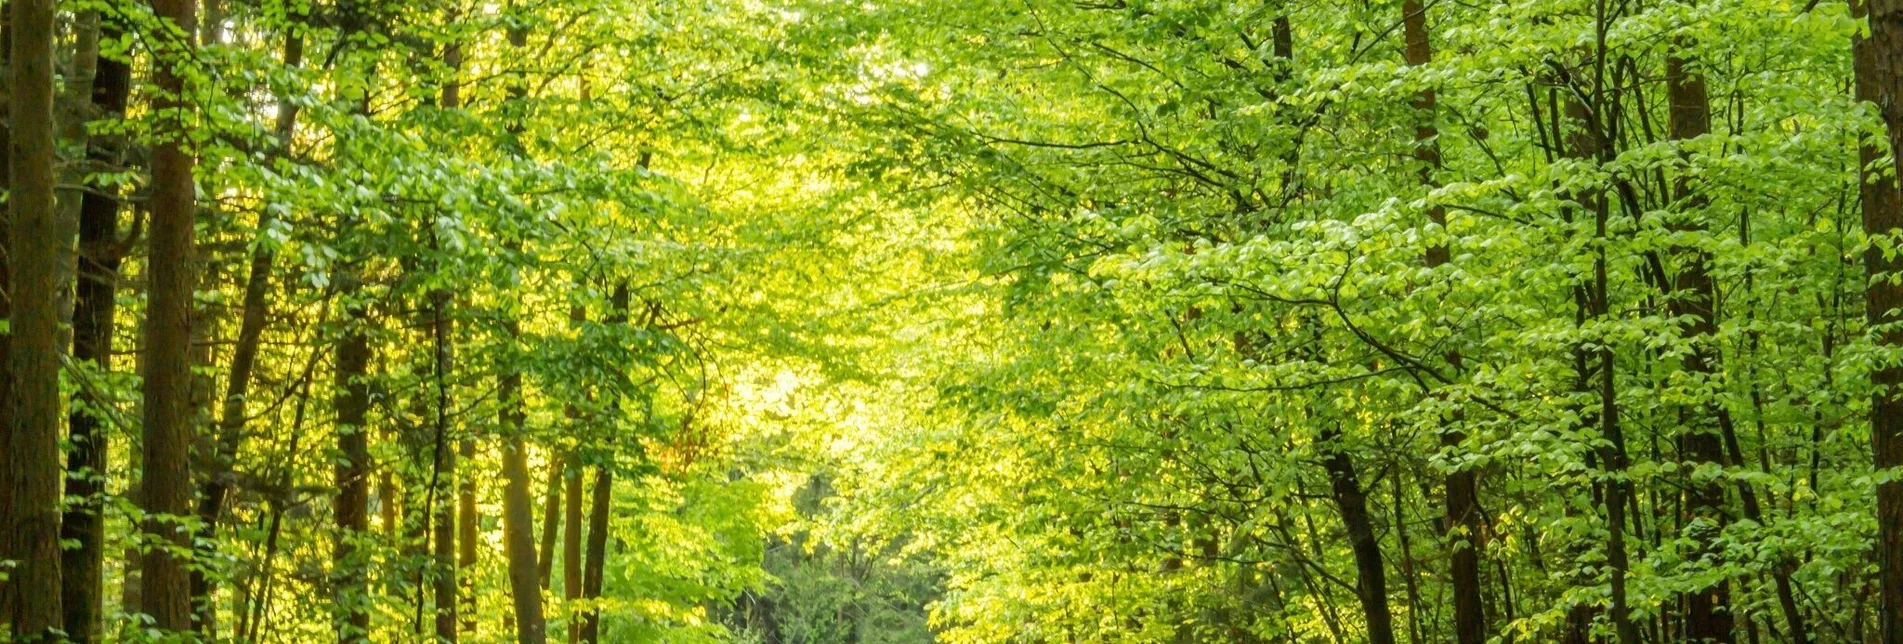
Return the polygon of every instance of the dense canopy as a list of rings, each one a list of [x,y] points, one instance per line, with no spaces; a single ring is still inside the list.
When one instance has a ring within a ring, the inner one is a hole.
[[[741,642],[745,643],[1690,642],[1903,643],[1903,200],[1903,0],[256,0],[4,0],[4,246],[0,264],[0,642]]]

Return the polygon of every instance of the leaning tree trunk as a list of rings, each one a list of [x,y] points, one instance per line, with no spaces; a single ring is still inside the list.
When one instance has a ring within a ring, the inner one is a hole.
[[[1367,506],[1365,493],[1360,484],[1354,462],[1342,445],[1342,436],[1336,427],[1331,424],[1323,429],[1320,439],[1324,453],[1324,464],[1330,482],[1332,495],[1346,530],[1354,557],[1357,574],[1357,592],[1367,624],[1369,644],[1394,644],[1393,619],[1387,596],[1385,572],[1378,541],[1374,533]]]

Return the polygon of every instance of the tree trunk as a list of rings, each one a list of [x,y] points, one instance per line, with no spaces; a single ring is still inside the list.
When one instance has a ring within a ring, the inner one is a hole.
[[[433,378],[437,396],[434,423],[437,474],[445,481],[457,481],[457,455],[448,445],[451,429],[451,397],[450,380],[453,363],[454,328],[449,309],[453,305],[451,292],[441,288],[430,291],[433,351]],[[460,502],[444,494],[436,498],[434,525],[434,564],[436,571],[433,590],[436,611],[434,629],[438,641],[452,644],[458,641],[458,583],[464,574],[457,566],[458,506]],[[455,75],[459,70],[462,56],[460,43],[451,43],[445,47],[444,57],[450,76],[442,89],[441,104],[444,109],[460,109],[460,83]],[[469,504],[473,506],[473,494]]]
[[[1714,286],[1707,269],[1710,259],[1703,250],[1683,247],[1672,249],[1681,262],[1674,279],[1668,311],[1675,318],[1692,320],[1681,332],[1694,345],[1683,361],[1686,371],[1699,377],[1698,387],[1705,387],[1716,371],[1709,342],[1716,331]],[[1709,100],[1703,76],[1687,69],[1688,61],[1676,55],[1667,59],[1669,136],[1676,141],[1689,141],[1710,132]],[[1730,642],[1734,638],[1726,586],[1723,582],[1685,594],[1687,639],[1694,642]],[[1725,458],[1715,418],[1723,412],[1717,401],[1708,401],[1688,419],[1683,428],[1681,451],[1691,472],[1706,464],[1721,465]],[[1686,491],[1689,513],[1716,526],[1724,525],[1724,491],[1717,481],[1690,481]],[[1674,187],[1679,207],[1693,211],[1689,216],[1701,219],[1706,202],[1693,188],[1690,177],[1680,174]],[[1706,556],[1717,556],[1710,542],[1717,536],[1715,528],[1708,534],[1694,535]],[[1679,230],[1704,230],[1708,226],[1680,221],[1671,224]]]
[[[104,428],[104,407],[111,404],[94,389],[83,387],[76,391],[68,416],[71,448],[67,466],[67,495],[77,500],[62,519],[62,538],[78,545],[64,553],[62,564],[63,602],[66,616],[64,629],[75,643],[95,642],[101,633],[104,543],[103,511],[109,446]],[[79,210],[79,246],[72,351],[75,362],[90,362],[98,373],[111,372],[118,272],[128,239],[122,242],[118,229],[119,200],[112,185],[95,184],[84,190]],[[123,116],[129,95],[130,67],[127,61],[99,57],[91,90],[94,114],[106,119]],[[120,141],[91,136],[87,146],[89,161],[101,167],[115,167],[120,161]],[[123,32],[116,16],[101,16],[101,38],[117,40]]]
[[[1857,40],[1852,53],[1857,99],[1875,103],[1881,111],[1892,150],[1903,150],[1903,0],[1866,0],[1869,25],[1869,37]],[[1877,486],[1878,542],[1874,551],[1881,591],[1878,608],[1880,641],[1884,644],[1903,644],[1903,481],[1893,481]],[[1903,314],[1903,285],[1892,280],[1903,267],[1903,255],[1886,256],[1880,246],[1872,245],[1865,252],[1866,290],[1866,314],[1879,348],[1893,352],[1903,346]],[[1903,367],[1886,358],[1871,376],[1876,390],[1873,396],[1871,414],[1874,465],[1878,470],[1903,467],[1903,390]],[[1860,192],[1865,236],[1890,236],[1903,226],[1903,201],[1893,174],[1865,175]],[[1862,147],[1863,168],[1882,158],[1883,151],[1874,145]]]
[[[336,528],[333,561],[336,595],[334,599],[337,616],[336,630],[340,643],[368,642],[369,604],[366,563],[358,552],[358,544],[368,537],[368,490],[371,467],[365,423],[369,405],[367,372],[370,355],[366,326],[369,322],[361,304],[349,301],[357,290],[356,275],[343,275],[342,295],[347,302],[347,319],[336,349],[336,430],[340,459],[333,472],[337,494],[334,510]]]
[[[565,488],[565,505],[563,535],[563,596],[569,605],[565,612],[568,616],[567,640],[572,644],[578,643],[580,631],[574,618],[573,605],[582,595],[582,531],[583,513],[582,508],[583,484],[579,461],[571,452],[567,459],[568,471],[564,474]]]
[[[16,561],[9,578],[14,604],[11,618],[16,642],[54,642],[62,625],[60,552],[61,474],[59,373],[61,353],[58,304],[62,267],[72,237],[56,206],[56,133],[54,117],[54,3],[50,0],[13,0],[9,16],[16,29],[11,44],[9,95],[11,196],[9,202],[11,272],[8,283],[11,302],[11,399],[3,402],[14,407],[6,485],[12,489],[11,547],[5,554]]]
[[[1353,461],[1341,444],[1342,438],[1338,429],[1331,424],[1323,428],[1320,438],[1325,457],[1324,465],[1330,482],[1332,494],[1346,530],[1354,556],[1358,578],[1357,591],[1367,624],[1369,643],[1374,644],[1395,644],[1393,620],[1387,596],[1385,573],[1380,548],[1369,517],[1365,494],[1361,487]]]
[[[611,463],[604,463],[596,467],[589,519],[586,549],[586,559],[582,595],[587,600],[597,600],[601,596],[606,543],[612,499],[613,468]],[[598,643],[600,612],[598,608],[591,607],[582,618],[579,641],[589,644]]]
[[[588,524],[582,592],[583,598],[592,601],[601,597],[609,520],[612,504],[613,476],[613,459],[611,455],[596,466]],[[611,296],[611,313],[606,322],[613,324],[626,324],[628,319],[629,290],[625,283],[619,283]],[[596,644],[599,640],[600,610],[591,606],[581,618],[579,641],[588,644]]]
[[[546,479],[538,560],[538,581],[543,591],[552,589],[552,569],[558,528],[561,518],[561,501],[563,481],[563,465],[566,457],[550,454]]]
[[[1459,467],[1444,477],[1445,538],[1450,545],[1449,561],[1456,639],[1461,644],[1480,644],[1485,641],[1487,629],[1481,586],[1480,543],[1483,533],[1477,502],[1477,485],[1475,473],[1467,467]],[[1430,188],[1438,184],[1433,174],[1441,167],[1441,154],[1438,142],[1439,131],[1435,122],[1436,98],[1434,89],[1424,88],[1415,95],[1411,106],[1418,112],[1415,136],[1415,155],[1420,164],[1420,184]],[[1425,8],[1418,0],[1404,0],[1402,7],[1406,62],[1411,66],[1424,66],[1432,61],[1432,47],[1427,30]],[[1443,446],[1451,451],[1458,451],[1465,439],[1454,418],[1445,419],[1440,438]],[[1450,252],[1445,242],[1432,242],[1425,251],[1424,264],[1432,270],[1449,262]],[[1438,205],[1429,205],[1426,214],[1431,227],[1445,234],[1446,211]],[[1459,352],[1449,350],[1444,357],[1457,370],[1461,361]]]
[[[190,536],[175,528],[191,511],[189,462],[192,437],[191,313],[194,278],[193,240],[196,198],[192,172],[194,159],[182,146],[186,105],[178,100],[184,81],[176,67],[190,64],[195,5],[192,0],[154,0],[155,11],[175,28],[179,39],[160,43],[156,78],[161,95],[155,102],[159,112],[178,114],[164,117],[168,137],[153,154],[147,319],[145,323],[144,437],[141,500],[149,516],[144,529],[148,536],[170,543],[146,551],[141,562],[143,609],[160,631],[185,631],[191,627],[189,581],[183,560],[173,553],[190,550]]]
[[[533,515],[530,476],[527,465],[521,392],[521,374],[506,366],[498,387],[499,400],[503,402],[503,430],[509,433],[503,450],[504,502],[504,536],[513,600],[518,644],[546,644],[545,627],[533,531]],[[511,337],[515,336],[515,324],[512,320],[508,325]]]

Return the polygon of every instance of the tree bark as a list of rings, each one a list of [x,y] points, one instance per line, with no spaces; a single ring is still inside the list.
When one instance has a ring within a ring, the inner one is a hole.
[[[166,544],[148,549],[141,560],[143,612],[151,617],[154,628],[177,633],[191,628],[189,581],[181,553],[190,551],[190,539],[177,522],[191,513],[190,451],[192,442],[191,375],[192,290],[196,282],[193,243],[196,196],[192,172],[194,158],[185,150],[186,112],[191,106],[180,99],[184,81],[177,68],[191,62],[195,6],[193,0],[154,0],[154,7],[171,36],[159,41],[160,53],[156,66],[159,94],[154,105],[166,126],[166,139],[153,153],[147,320],[145,326],[144,432],[142,482],[139,499],[148,515],[144,532]]]
[[[580,630],[574,616],[574,602],[582,596],[582,533],[583,513],[582,508],[583,484],[579,461],[572,453],[567,459],[567,471],[564,476],[565,486],[565,505],[563,535],[563,596],[569,606],[565,611],[568,616],[567,641],[573,644],[579,641]]]
[[[521,374],[504,365],[505,370],[498,387],[498,394],[503,406],[503,427],[509,433],[503,450],[504,502],[504,537],[514,608],[518,644],[545,644],[546,640],[541,592],[534,540],[530,475],[527,466],[524,420],[521,397]],[[515,321],[507,322],[510,337],[515,337]]]
[[[1482,644],[1486,639],[1487,628],[1482,594],[1480,564],[1480,542],[1483,532],[1477,501],[1477,483],[1475,473],[1469,467],[1458,466],[1444,478],[1445,539],[1450,544],[1449,571],[1452,591],[1456,641],[1462,644]],[[1411,105],[1417,112],[1418,121],[1415,132],[1415,156],[1420,163],[1419,178],[1422,185],[1431,189],[1438,184],[1433,174],[1441,167],[1441,154],[1435,120],[1436,96],[1433,88],[1423,88],[1416,93]],[[1404,0],[1402,7],[1406,62],[1411,66],[1428,65],[1432,59],[1432,47],[1427,29],[1425,7],[1417,0]],[[1466,439],[1456,423],[1458,418],[1446,418],[1439,438],[1444,448],[1457,452]],[[1434,242],[1427,247],[1422,261],[1430,269],[1445,265],[1451,257],[1446,243]],[[1440,205],[1429,205],[1426,213],[1430,226],[1446,234],[1446,212]],[[1449,350],[1444,358],[1458,370],[1461,360],[1459,352]]]
[[[545,484],[545,491],[538,559],[538,582],[543,590],[552,590],[552,569],[557,537],[557,532],[561,518],[564,456],[550,454]]]
[[[62,625],[60,551],[61,475],[59,371],[61,354],[58,304],[60,281],[72,237],[56,206],[56,129],[54,117],[54,3],[50,0],[14,0],[8,9],[14,28],[9,69],[9,166],[12,191],[8,203],[11,269],[8,281],[11,301],[11,399],[3,402],[14,407],[6,485],[12,489],[11,546],[5,556],[17,560],[8,577],[14,603],[10,619],[18,642],[54,642]]]
[[[111,403],[98,397],[95,389],[82,387],[76,391],[68,416],[70,444],[67,467],[68,495],[76,500],[62,519],[62,538],[78,545],[64,553],[62,583],[65,629],[74,642],[81,644],[99,639],[102,616],[105,482],[110,448],[104,426],[104,408]],[[118,226],[120,201],[113,186],[96,183],[83,192],[79,210],[79,247],[72,351],[75,362],[90,362],[98,373],[111,372],[118,272],[129,238],[121,241]],[[100,56],[91,90],[92,112],[103,118],[119,118],[125,113],[131,78],[129,62]],[[116,166],[120,161],[120,141],[95,136],[87,140],[88,160],[101,168]],[[101,38],[117,40],[124,31],[115,16],[101,16]]]
[[[1693,345],[1682,364],[1698,380],[1692,385],[1705,388],[1715,375],[1715,362],[1709,343],[1716,332],[1714,284],[1706,269],[1710,262],[1709,254],[1698,248],[1678,247],[1672,254],[1681,260],[1674,279],[1668,310],[1673,317],[1692,320],[1680,333]],[[1703,76],[1688,69],[1688,61],[1677,53],[1667,59],[1668,135],[1675,141],[1689,141],[1710,132],[1709,100]],[[1686,593],[1686,637],[1693,642],[1731,642],[1733,627],[1725,582]],[[1692,472],[1702,465],[1721,465],[1725,458],[1715,418],[1723,412],[1716,401],[1708,401],[1688,419],[1681,436],[1681,450]],[[1725,523],[1723,490],[1716,480],[1688,482],[1686,503],[1690,514],[1720,527]],[[1695,190],[1689,176],[1681,172],[1674,187],[1679,207],[1692,210],[1691,217],[1702,217],[1705,201]],[[1717,556],[1710,544],[1717,534],[1694,535],[1709,556]],[[1685,231],[1707,229],[1702,220],[1698,223],[1672,222],[1673,227]]]
[[[337,416],[335,425],[340,460],[333,471],[337,493],[333,515],[337,530],[333,552],[333,573],[336,585],[335,608],[338,615],[336,626],[338,640],[346,644],[368,642],[369,606],[366,565],[358,551],[358,543],[368,537],[368,489],[371,470],[366,422],[369,403],[367,372],[370,355],[366,326],[368,321],[362,304],[349,301],[358,289],[355,275],[345,275],[341,294],[346,301],[347,320],[336,348],[336,392],[334,402]]]
[[[612,504],[613,476],[613,459],[611,455],[596,466],[588,523],[582,593],[583,598],[592,601],[601,597],[609,520]],[[627,324],[628,317],[629,291],[625,282],[617,285],[611,296],[611,313],[606,321],[610,324]],[[596,644],[599,640],[600,610],[592,605],[581,618],[579,641],[588,644]]]
[[[1338,429],[1331,424],[1323,429],[1320,438],[1332,494],[1347,533],[1354,556],[1358,579],[1357,591],[1367,625],[1369,643],[1374,644],[1395,644],[1393,620],[1387,596],[1385,572],[1378,541],[1374,533],[1366,503],[1366,495],[1361,487],[1353,460],[1341,444],[1342,438]]]
[[[1869,37],[1858,39],[1853,46],[1856,98],[1879,106],[1892,150],[1903,150],[1903,0],[1867,0],[1867,6],[1853,1],[1853,12],[1869,18]],[[1879,641],[1885,644],[1903,644],[1903,480],[1877,485],[1878,542],[1874,553],[1879,575]],[[1880,348],[1892,353],[1903,347],[1903,285],[1894,280],[1903,268],[1903,254],[1888,254],[1874,244],[1865,251],[1866,315]],[[1874,465],[1879,470],[1903,467],[1903,390],[1903,365],[1885,356],[1871,375],[1875,390],[1870,411]],[[1866,175],[1859,186],[1865,236],[1893,236],[1903,225],[1903,201],[1893,174]],[[1864,168],[1882,158],[1883,150],[1866,144],[1861,153]]]

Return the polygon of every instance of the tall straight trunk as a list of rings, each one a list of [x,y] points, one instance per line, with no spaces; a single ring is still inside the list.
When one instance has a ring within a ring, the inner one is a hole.
[[[10,479],[13,435],[11,379],[10,336],[0,333],[0,559],[13,559],[14,488]],[[7,182],[1,188],[11,188],[11,143],[10,92],[0,91],[0,117],[0,182]],[[0,66],[10,61],[13,27],[10,4],[5,0],[0,0],[0,15],[5,15],[7,19],[0,19]],[[0,630],[11,623],[13,601],[12,584],[0,579]],[[0,253],[0,283],[6,283],[9,278],[7,253]],[[10,298],[0,292],[0,317],[10,317]],[[0,73],[0,85],[11,85],[10,73]]]
[[[336,531],[333,553],[333,573],[336,592],[334,608],[337,614],[336,630],[339,641],[345,643],[368,642],[369,612],[367,567],[357,549],[368,533],[368,489],[371,470],[366,422],[369,403],[367,373],[370,353],[366,326],[369,322],[361,304],[348,302],[345,326],[336,346],[335,400],[337,446],[341,459],[334,468],[334,479],[337,492],[334,508]],[[345,275],[341,293],[349,301],[358,287],[355,275]]]
[[[1875,103],[1880,109],[1892,150],[1903,150],[1903,0],[1867,0],[1868,6],[1853,6],[1853,11],[1869,19],[1869,36],[1854,43],[1853,61],[1857,99]],[[1892,481],[1877,486],[1878,543],[1874,554],[1880,580],[1879,639],[1884,644],[1903,644],[1903,481]],[[1903,342],[1903,287],[1892,279],[1903,267],[1903,255],[1886,257],[1879,246],[1873,245],[1865,251],[1866,315],[1880,347],[1895,351]],[[1871,413],[1874,466],[1878,469],[1903,468],[1903,390],[1903,367],[1886,362],[1871,375],[1874,388]],[[1893,235],[1903,224],[1903,200],[1893,173],[1868,174],[1860,184],[1865,236]],[[1873,145],[1862,147],[1863,168],[1882,158],[1882,150]]]
[[[1709,255],[1700,249],[1685,247],[1672,249],[1681,262],[1674,279],[1668,310],[1673,317],[1692,320],[1681,332],[1693,346],[1682,362],[1686,371],[1700,378],[1696,386],[1705,387],[1716,371],[1710,343],[1716,332],[1714,284],[1707,270]],[[1688,61],[1679,54],[1667,59],[1668,113],[1668,133],[1674,141],[1689,141],[1710,132],[1710,106],[1703,75],[1688,69]],[[1693,642],[1731,642],[1733,636],[1726,584],[1722,582],[1685,594],[1686,637]],[[1703,465],[1723,464],[1724,454],[1716,420],[1722,410],[1715,401],[1706,403],[1684,425],[1680,448],[1693,472]],[[1720,525],[1724,524],[1724,493],[1717,481],[1691,481],[1687,488],[1687,505],[1690,515]],[[1693,216],[1702,218],[1705,201],[1694,188],[1688,176],[1680,174],[1674,187],[1679,207],[1694,211]],[[1703,230],[1709,228],[1701,223],[1672,222],[1680,230]],[[1711,555],[1713,533],[1695,537]]]
[[[1337,427],[1331,424],[1323,429],[1320,438],[1324,455],[1324,464],[1330,482],[1331,492],[1347,533],[1353,553],[1357,572],[1357,592],[1367,624],[1368,639],[1371,644],[1395,644],[1393,620],[1388,601],[1383,561],[1367,508],[1366,496],[1360,484],[1354,462],[1341,444],[1342,438]]]
[[[456,514],[456,553],[459,632],[472,633],[477,629],[474,567],[478,564],[479,520],[479,516],[473,467],[477,453],[475,440],[465,437],[459,442],[457,455],[463,471],[458,479],[458,494]]]
[[[1477,502],[1477,480],[1472,468],[1460,467],[1444,476],[1445,539],[1450,543],[1449,572],[1452,588],[1456,641],[1462,644],[1480,644],[1485,641],[1487,629],[1482,593],[1479,549],[1483,532]],[[1438,141],[1439,132],[1435,122],[1436,94],[1432,88],[1422,88],[1411,101],[1419,119],[1415,131],[1415,156],[1420,163],[1419,178],[1422,185],[1430,188],[1437,185],[1434,174],[1441,166],[1441,153]],[[1404,0],[1402,7],[1406,62],[1411,66],[1428,65],[1432,59],[1432,48],[1427,29],[1425,7],[1417,0]],[[1459,450],[1465,439],[1454,418],[1446,419],[1440,437],[1442,446],[1450,450]],[[1424,254],[1424,265],[1432,270],[1449,262],[1450,252],[1445,243],[1430,243]],[[1441,206],[1430,205],[1426,214],[1431,226],[1446,234],[1446,212]],[[1444,357],[1457,369],[1462,359],[1457,351],[1449,350]]]
[[[62,563],[62,597],[67,635],[76,643],[96,642],[100,634],[102,613],[104,538],[103,512],[109,445],[103,422],[106,402],[88,387],[76,390],[68,417],[70,450],[67,465],[67,495],[76,500],[62,519],[62,538],[78,546],[65,552]],[[129,239],[121,240],[118,228],[120,201],[111,184],[90,184],[80,202],[72,352],[75,362],[90,362],[100,373],[111,372],[118,272]],[[100,56],[91,89],[92,113],[104,118],[118,118],[125,113],[131,78],[129,62]],[[106,137],[91,137],[87,144],[88,161],[104,169],[120,163],[120,142]],[[101,38],[116,41],[124,32],[116,16],[101,16]]]
[[[507,434],[502,456],[502,467],[505,481],[504,498],[504,537],[512,594],[517,644],[545,644],[546,637],[539,568],[536,554],[533,527],[533,506],[525,430],[526,415],[521,394],[522,376],[515,366],[504,363],[498,387],[498,399],[502,405],[503,429]],[[509,100],[515,104],[519,115],[527,96],[527,79],[518,71],[508,89]],[[527,31],[520,20],[514,20],[507,33],[508,44],[516,52],[526,51]],[[527,156],[520,139],[522,126],[519,120],[508,124],[506,145],[512,155]],[[518,341],[519,322],[511,317],[505,321],[505,332],[512,345]],[[509,241],[509,249],[513,254],[521,251],[520,241]]]
[[[561,517],[561,500],[563,484],[564,456],[551,453],[548,462],[548,470],[546,474],[545,490],[538,555],[538,581],[543,591],[552,589],[552,571],[558,528]]]
[[[565,488],[565,504],[563,534],[563,596],[569,606],[565,611],[568,616],[567,640],[572,644],[578,642],[580,631],[573,617],[573,604],[582,596],[582,533],[583,513],[582,508],[583,484],[579,460],[571,453],[566,461],[568,471],[564,474]]]
[[[462,513],[474,514],[473,488],[469,482],[461,482],[457,484],[458,498],[452,500],[447,493],[436,499],[434,562],[437,574],[434,581],[435,634],[440,642],[456,643],[459,638],[459,582],[469,576],[462,566],[473,565],[475,524],[471,521],[468,525],[468,534],[462,534]],[[454,326],[450,315],[453,299],[450,290],[438,288],[430,292],[433,350],[433,380],[437,395],[435,421],[439,474],[446,481],[458,481],[458,453],[474,446],[468,439],[461,440],[456,452],[449,449],[451,401],[450,381],[453,364]],[[461,109],[459,70],[462,60],[462,45],[452,41],[445,48],[443,57],[450,74],[441,91],[441,106],[448,110]],[[459,545],[469,553],[471,561],[459,566]]]
[[[435,609],[434,632],[440,642],[457,642],[457,612],[456,521],[455,503],[447,494],[439,492],[440,481],[456,480],[457,457],[449,444],[451,399],[449,385],[450,371],[452,367],[453,327],[447,311],[451,298],[448,291],[439,289],[430,292],[433,342],[433,378],[436,391],[436,404],[434,420],[434,444],[436,478],[432,480],[430,494],[434,505],[433,590]]]
[[[13,189],[8,202],[11,267],[8,283],[11,302],[11,400],[0,402],[14,407],[6,485],[13,490],[9,532],[13,543],[5,554],[16,561],[9,578],[14,604],[10,615],[16,642],[55,642],[62,626],[60,552],[61,477],[59,371],[61,352],[57,301],[70,232],[56,208],[56,133],[54,117],[54,3],[50,0],[14,0],[9,8],[14,27],[9,72],[10,185]]]
[[[179,552],[190,552],[189,536],[174,528],[191,512],[189,460],[192,438],[191,313],[194,284],[193,239],[196,200],[192,172],[194,159],[183,147],[187,104],[179,100],[184,81],[177,67],[190,63],[195,7],[193,0],[153,0],[156,13],[173,27],[174,39],[162,41],[156,71],[159,96],[154,102],[168,136],[153,153],[148,272],[150,280],[143,346],[145,355],[143,468],[139,500],[149,516],[143,531],[151,538],[170,543],[146,550],[141,563],[143,602],[141,607],[160,631],[184,631],[191,627],[188,575]]]

